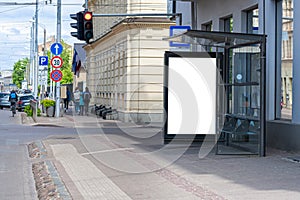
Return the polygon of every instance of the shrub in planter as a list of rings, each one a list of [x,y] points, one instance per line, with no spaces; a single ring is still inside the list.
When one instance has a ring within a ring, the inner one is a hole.
[[[55,106],[55,101],[50,99],[45,99],[41,101],[41,104],[46,108],[53,106]]]
[[[27,115],[29,117],[33,116],[33,112],[30,106],[31,105],[27,105],[26,107],[25,105],[24,111]]]
[[[25,106],[24,112],[26,113],[28,117],[32,117],[33,115],[33,110],[32,110],[30,105],[26,105],[28,106]],[[37,116],[41,116],[41,111],[39,107],[37,111]]]
[[[49,116],[52,117],[54,116],[55,108],[54,110],[55,106],[55,101],[50,99],[45,99],[41,101],[41,103],[46,110],[46,113],[49,118]]]

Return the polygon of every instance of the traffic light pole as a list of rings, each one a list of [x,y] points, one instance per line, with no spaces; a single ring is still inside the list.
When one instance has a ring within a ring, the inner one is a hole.
[[[85,0],[85,11],[88,11],[88,0]]]
[[[150,16],[148,17],[159,16],[175,16],[179,17],[179,25],[182,25],[182,13],[125,13],[123,14],[93,14],[93,17],[131,17],[129,16],[136,17],[145,17]]]
[[[59,43],[61,42],[61,0],[57,0],[57,33],[56,42]],[[55,117],[60,117],[60,86],[60,81],[56,83],[56,96]]]

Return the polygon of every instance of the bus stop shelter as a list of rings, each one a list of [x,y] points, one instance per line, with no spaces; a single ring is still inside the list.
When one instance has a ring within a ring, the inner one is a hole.
[[[174,115],[170,107],[170,92],[168,88],[173,75],[170,72],[170,58],[174,56],[183,58],[188,57],[210,57],[215,59],[215,91],[214,89],[215,99],[211,101],[215,104],[214,114],[215,120],[214,139],[217,154],[256,154],[264,157],[266,144],[266,119],[265,115],[266,93],[265,82],[266,78],[266,63],[265,59],[266,49],[266,36],[257,34],[233,33],[223,32],[191,30],[184,33],[168,38],[169,41],[180,43],[190,44],[190,52],[165,52],[165,64],[164,85],[165,83],[164,100],[165,116],[167,121],[164,128],[164,140],[167,142],[176,138],[175,136],[182,134],[179,132],[173,132],[171,127],[173,122],[168,122]],[[202,138],[206,136],[206,133],[201,131],[195,132],[191,131],[182,135],[181,139],[187,137]],[[211,65],[197,66],[201,68],[201,70],[210,68]],[[200,88],[196,93],[203,93]],[[187,66],[181,66],[182,69]],[[195,88],[191,91],[195,92]]]

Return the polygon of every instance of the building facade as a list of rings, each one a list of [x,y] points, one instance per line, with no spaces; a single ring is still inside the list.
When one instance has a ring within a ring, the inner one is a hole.
[[[10,91],[13,89],[16,89],[16,87],[13,83],[12,76],[13,71],[11,70],[4,70],[0,72],[0,90],[1,92]]]
[[[169,47],[169,43],[162,39],[169,36],[169,27],[175,23],[166,17],[146,17],[140,16],[138,17],[104,17],[94,18],[94,42],[84,47],[86,51],[87,59],[87,84],[93,96],[91,103],[97,105],[101,104],[117,110],[120,121],[146,123],[163,121],[163,69],[164,65],[163,61],[164,53]],[[152,1],[148,0],[107,1],[99,0],[97,1],[90,1],[89,7],[94,13],[119,14],[168,13],[168,5],[167,1],[161,0]]]
[[[255,33],[267,35],[266,56],[266,112],[267,128],[266,133],[268,146],[287,150],[300,151],[300,137],[297,133],[300,129],[300,105],[293,103],[299,101],[300,95],[300,89],[297,83],[297,77],[299,77],[300,69],[297,67],[300,63],[300,58],[296,57],[299,47],[296,45],[299,40],[300,35],[297,34],[300,28],[299,22],[300,18],[300,12],[296,11],[300,6],[300,2],[293,0],[213,0],[209,1],[201,0],[193,1],[178,1],[174,2],[175,12],[180,12],[190,17],[183,23],[188,23],[189,19],[194,29],[198,30],[231,32],[240,33]]]

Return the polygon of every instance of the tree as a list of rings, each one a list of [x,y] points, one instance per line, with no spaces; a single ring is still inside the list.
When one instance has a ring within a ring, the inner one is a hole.
[[[62,70],[63,78],[61,81],[61,84],[68,84],[73,82],[73,74],[71,70],[71,66],[69,66],[69,67]]]
[[[19,60],[14,64],[12,78],[13,79],[13,83],[17,85],[18,88],[21,88],[22,82],[24,79],[24,77],[26,73],[26,67],[27,67],[29,63],[29,59],[28,58],[24,58]]]

